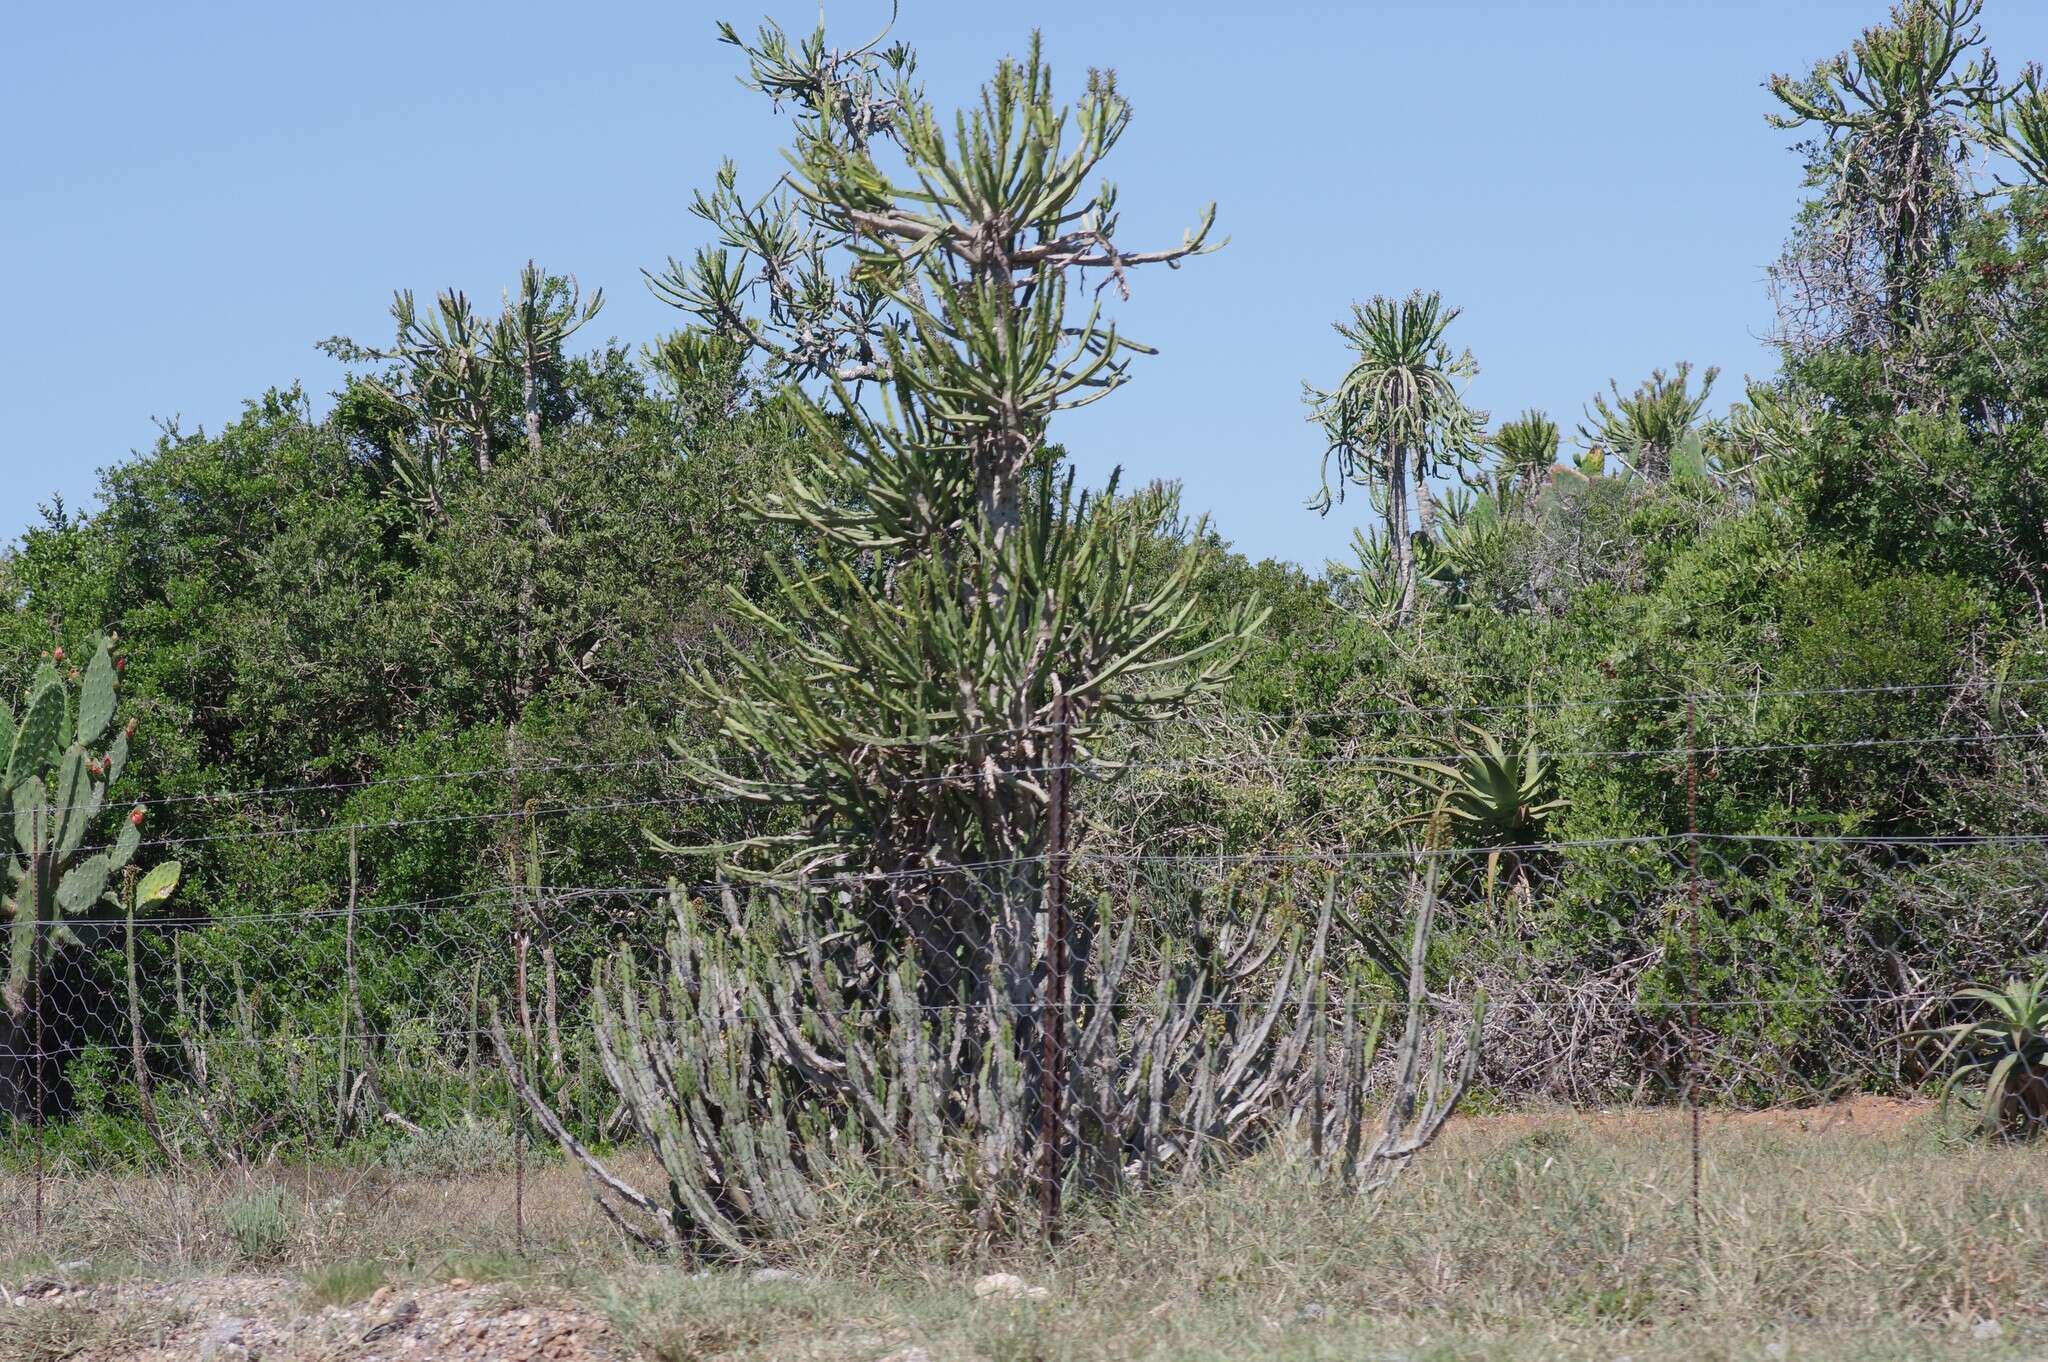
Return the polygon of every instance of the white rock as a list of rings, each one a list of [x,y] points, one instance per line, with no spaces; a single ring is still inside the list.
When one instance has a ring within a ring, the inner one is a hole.
[[[769,1267],[755,1270],[750,1276],[750,1281],[757,1283],[792,1282],[803,1280],[801,1274],[787,1269]]]
[[[200,1362],[242,1362],[252,1356],[245,1338],[250,1321],[239,1318],[223,1318],[212,1325],[202,1339],[199,1351]]]
[[[922,1347],[913,1345],[905,1348],[884,1358],[881,1362],[932,1362],[930,1353]]]
[[[976,1299],[1043,1299],[1050,1295],[1046,1287],[1029,1285],[1014,1273],[998,1272],[986,1275],[976,1280],[972,1289]]]
[[[1997,1339],[2002,1336],[2002,1327],[1996,1319],[1985,1319],[1974,1325],[1971,1330],[1971,1337],[1976,1340],[1985,1341]]]

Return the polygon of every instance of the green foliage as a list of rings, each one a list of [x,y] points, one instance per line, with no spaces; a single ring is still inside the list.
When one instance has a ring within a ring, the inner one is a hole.
[[[1844,548],[1906,568],[1955,574],[1979,581],[2039,621],[2048,582],[2048,491],[2048,371],[2040,357],[2048,336],[2048,220],[2040,193],[2029,188],[1992,207],[1959,234],[1955,260],[1925,287],[1910,347],[1889,360],[1840,348],[1797,358],[1778,385],[1778,396],[1810,419],[1783,415],[1770,423],[1781,446],[1775,482],[1806,525]]]
[[[1548,481],[1559,456],[1560,434],[1558,426],[1543,412],[1531,408],[1514,420],[1506,422],[1492,435],[1491,444],[1501,459],[1500,477],[1510,484],[1531,485]]]
[[[472,896],[503,885],[502,814],[537,799],[543,809],[609,808],[553,815],[549,874],[560,884],[646,883],[662,875],[641,826],[675,837],[725,837],[746,811],[676,803],[653,726],[681,717],[684,734],[709,730],[674,675],[677,654],[703,655],[731,618],[722,590],[756,580],[762,548],[788,538],[748,518],[731,489],[764,482],[787,453],[794,421],[720,372],[657,391],[616,350],[560,360],[541,453],[509,440],[490,477],[464,479],[426,534],[357,407],[315,421],[296,393],[272,393],[219,433],[176,432],[106,475],[102,509],[90,517],[49,517],[0,566],[19,607],[0,619],[0,663],[31,677],[53,617],[117,622],[130,665],[120,674],[122,712],[140,720],[121,791],[150,802],[148,836],[190,840],[184,895],[213,925],[174,933],[143,926],[142,1010],[153,1028],[175,1017],[170,942],[183,939],[187,1004],[220,1039],[214,1069],[281,1096],[275,1138],[333,1138],[332,1057],[321,1080],[274,1054],[269,1076],[239,1072],[232,1036],[238,966],[266,1028],[284,1037],[336,1033],[347,841],[340,832],[280,838],[277,829],[364,823],[365,904]],[[385,1034],[431,998],[468,999],[472,959],[504,959],[503,907],[487,900],[437,915],[444,953],[421,937],[417,916],[366,915],[359,964],[370,1030]],[[439,1086],[404,1095],[414,1112],[459,1110],[466,1080],[441,1057]],[[524,769],[507,774],[506,727],[518,717]],[[503,392],[502,426],[517,429],[518,390]],[[92,988],[122,987],[89,952]],[[67,655],[93,657],[90,638],[63,637]],[[218,799],[217,792],[268,788],[286,794]],[[563,966],[581,971],[582,949],[563,942]],[[398,1053],[386,1079],[425,1064]],[[188,1117],[167,1088],[165,1120]]]
[[[481,318],[460,289],[437,293],[432,311],[422,314],[410,289],[397,292],[391,308],[396,336],[389,349],[368,348],[340,336],[324,342],[321,348],[345,362],[388,361],[396,367],[390,378],[358,377],[351,382],[354,395],[369,399],[353,419],[381,430],[389,444],[392,472],[423,515],[444,516],[452,489],[462,481],[463,454],[478,473],[488,473],[512,440],[503,421],[507,390],[517,389],[520,426],[529,453],[541,452],[546,387],[560,385],[564,342],[599,312],[604,298],[600,289],[585,301],[574,278],[551,275],[529,260],[522,272],[518,298],[507,297],[496,319]]]
[[[1700,827],[1723,836],[2037,834],[2048,809],[2039,685],[2048,668],[2048,225],[2041,75],[1998,83],[1971,0],[1912,0],[1806,79],[1773,82],[1783,121],[1803,135],[1814,198],[1779,269],[1785,364],[1717,421],[1685,364],[1593,399],[1570,458],[1550,417],[1529,411],[1484,437],[1441,298],[1374,298],[1340,324],[1350,368],[1311,404],[1327,438],[1323,504],[1363,486],[1376,513],[1346,565],[1251,563],[1162,483],[1082,493],[1050,422],[1135,375],[1117,301],[1155,263],[1208,250],[1208,219],[1163,252],[1114,247],[1119,203],[1097,180],[1131,123],[1107,75],[1062,107],[1036,50],[1000,70],[958,124],[937,117],[900,42],[846,49],[769,26],[742,48],[749,84],[795,115],[795,170],[757,199],[727,166],[694,205],[715,239],[653,281],[691,325],[645,346],[568,351],[600,299],[530,264],[499,308],[400,296],[389,346],[331,345],[357,369],[323,416],[295,389],[268,391],[219,431],[178,430],[106,472],[95,510],[47,508],[0,563],[4,835],[45,850],[51,880],[10,890],[9,1026],[42,980],[118,989],[105,912],[142,840],[110,799],[149,800],[148,838],[192,839],[178,895],[203,922],[145,937],[142,1003],[167,1060],[158,1116],[171,1149],[215,1154],[200,1095],[264,1133],[237,1153],[350,1146],[407,1167],[479,1167],[507,1133],[480,1114],[505,1098],[438,1034],[511,985],[504,889],[519,859],[512,815],[537,801],[545,884],[652,884],[677,867],[651,843],[720,850],[687,871],[918,870],[1036,854],[1053,706],[1063,697],[1090,774],[1075,800],[1091,848],[1122,855],[1309,855],[1389,846],[1428,774],[1460,844],[1597,841],[1684,832],[1687,775],[1697,776]],[[1596,972],[1661,951],[1646,997],[1710,992],[1709,1031],[1760,1040],[1801,1080],[1826,1072],[1852,1040],[1804,998],[1893,989],[1892,955],[1941,988],[1996,974],[2034,947],[2014,930],[1939,931],[2024,868],[1958,857],[1886,867],[1783,847],[1730,871],[1700,956],[1618,899],[1674,891],[1668,867],[1596,847],[1536,861],[1519,930],[1457,941],[1502,971]],[[365,914],[354,940],[363,1023],[389,1104],[449,1135],[446,1146],[337,1120],[338,1034],[348,847],[339,825],[359,824],[364,905],[438,901],[431,943],[401,914]],[[160,1156],[106,1025],[71,1034],[56,1098],[110,1158]],[[574,989],[638,920],[573,903],[551,916],[545,945]],[[613,1115],[598,1057],[571,1044],[548,1095],[585,1134]],[[1431,772],[1392,759],[1436,750],[1461,706],[1510,711]],[[1034,885],[985,878],[957,909],[968,926],[1035,903]],[[920,906],[881,893],[850,910],[892,930]],[[88,628],[118,628],[132,664],[118,673]],[[1203,930],[1200,908],[1157,906],[1170,934]],[[2018,185],[1971,175],[1971,149],[1992,151]],[[163,866],[136,880],[137,909],[161,900]],[[1673,696],[1697,691],[1696,744]]]
[[[2013,160],[2036,186],[2048,184],[2048,88],[2044,88],[2041,65],[2030,62],[2024,69],[2020,80],[2008,90],[1984,92],[1974,105],[1979,136],[1988,148]]]
[[[370,1297],[386,1282],[385,1266],[372,1260],[335,1262],[323,1265],[307,1275],[301,1299],[308,1310],[318,1310],[332,1306],[347,1306]]]
[[[1814,133],[1804,145],[1808,184],[1817,191],[1801,233],[1774,273],[1789,286],[1788,338],[1799,348],[1846,346],[1863,353],[1890,347],[1910,332],[1918,320],[1921,289],[1945,263],[1956,231],[1968,215],[1970,192],[1965,173],[1974,133],[1995,117],[2004,95],[1977,22],[1984,0],[1900,0],[1885,23],[1866,30],[1849,50],[1817,64],[1804,80],[1777,74],[1768,85],[1785,112],[1767,116],[1775,127]]]
[[[1542,828],[1550,815],[1565,807],[1568,801],[1547,796],[1553,772],[1529,739],[1517,751],[1509,752],[1496,735],[1476,725],[1466,725],[1468,736],[1448,760],[1394,759],[1393,767],[1434,797],[1433,807],[1409,820],[1427,825],[1427,845],[1495,849],[1527,846],[1542,840]]]

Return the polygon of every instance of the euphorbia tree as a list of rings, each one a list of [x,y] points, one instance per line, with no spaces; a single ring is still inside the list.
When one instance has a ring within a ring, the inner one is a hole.
[[[1980,124],[2002,131],[1998,113],[2003,94],[1977,22],[1984,0],[1900,0],[1885,23],[1867,29],[1848,50],[1817,64],[1804,80],[1777,74],[1768,86],[1785,111],[1767,116],[1775,127],[1814,134],[1805,145],[1808,184],[1817,191],[1802,233],[1773,272],[1784,294],[1786,341],[1800,347],[1842,341],[1860,348],[1885,346],[1909,331],[1918,316],[1920,291],[1947,260],[1971,196],[1966,163]]]
[[[1671,476],[1673,455],[1691,435],[1706,406],[1720,370],[1712,366],[1705,370],[1697,393],[1690,389],[1691,364],[1681,360],[1670,374],[1658,368],[1630,394],[1623,395],[1614,380],[1609,380],[1613,401],[1596,393],[1580,431],[1588,446],[1610,451],[1631,470],[1652,481],[1662,482]]]
[[[1545,486],[1552,481],[1560,451],[1559,427],[1542,411],[1530,409],[1514,420],[1503,423],[1489,441],[1500,457],[1498,478],[1503,487],[1527,489]]]
[[[737,602],[757,634],[727,685],[700,671],[697,683],[722,720],[723,752],[682,751],[707,788],[799,816],[793,828],[726,848],[728,863],[775,881],[840,876],[831,900],[865,909],[867,933],[814,911],[822,896],[771,888],[708,917],[679,889],[663,969],[643,975],[627,947],[593,975],[594,1035],[607,1076],[666,1173],[666,1196],[641,1193],[578,1144],[500,1028],[493,1037],[532,1111],[594,1177],[607,1210],[657,1243],[718,1254],[800,1230],[849,1161],[879,1151],[917,1186],[965,1205],[991,1235],[1029,1172],[1049,1213],[1061,1188],[1140,1187],[1312,1122],[1348,1184],[1378,1186],[1439,1131],[1472,1073],[1473,1030],[1463,1071],[1423,1063],[1428,909],[1419,918],[1409,970],[1411,999],[1384,1136],[1363,1144],[1362,1099],[1372,1044],[1354,1011],[1340,1042],[1326,1022],[1338,995],[1325,971],[1335,898],[1280,940],[1259,915],[1196,953],[1136,938],[1132,915],[1067,955],[1033,949],[1053,778],[1088,763],[1090,739],[1111,716],[1145,717],[1220,679],[1259,612],[1196,621],[1192,554],[1160,567],[1171,497],[1080,496],[1046,436],[1053,415],[1117,388],[1131,347],[1093,306],[1071,306],[1087,270],[1120,295],[1136,269],[1198,253],[1208,222],[1175,248],[1142,254],[1118,246],[1114,192],[1083,187],[1128,126],[1129,108],[1103,75],[1063,111],[1038,50],[999,65],[977,108],[942,126],[912,84],[907,49],[830,51],[821,34],[795,45],[771,26],[750,49],[754,85],[800,112],[788,188],[755,208],[741,205],[729,166],[702,208],[725,240],[656,283],[722,339],[760,353],[771,377],[829,386],[832,411],[796,393],[811,438],[761,514],[802,528],[803,554],[778,560],[779,599]],[[1322,1081],[1333,1048],[1348,1078]]]
[[[779,563],[780,597],[768,606],[737,597],[758,638],[738,659],[737,681],[700,680],[721,718],[726,757],[685,752],[708,788],[800,813],[800,827],[738,847],[734,862],[785,879],[831,871],[872,875],[864,902],[893,941],[908,938],[927,963],[926,988],[950,996],[1000,980],[1024,989],[1058,705],[1082,754],[1105,716],[1153,711],[1219,679],[1256,610],[1195,632],[1192,556],[1161,576],[1144,550],[1157,525],[1130,502],[1079,493],[1046,434],[1055,413],[1099,399],[1123,383],[1134,346],[1100,312],[1105,289],[1122,298],[1138,270],[1203,252],[1213,209],[1178,246],[1141,253],[1119,245],[1115,189],[1087,186],[1130,125],[1130,109],[1109,76],[1093,72],[1079,102],[1060,107],[1035,35],[1024,59],[1000,62],[977,107],[943,123],[912,81],[908,49],[829,51],[821,35],[794,45],[771,25],[748,51],[755,85],[798,111],[786,186],[758,207],[742,204],[730,165],[698,207],[723,239],[654,283],[707,328],[754,348],[778,377],[823,383],[831,412],[798,393],[812,436],[786,480],[761,501],[762,514],[809,530],[806,556]]]

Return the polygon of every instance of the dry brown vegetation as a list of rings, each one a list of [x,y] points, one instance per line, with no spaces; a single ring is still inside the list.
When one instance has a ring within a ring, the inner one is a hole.
[[[173,1179],[106,1174],[54,1178],[43,1239],[31,1235],[24,1180],[8,1177],[0,1254],[11,1302],[0,1309],[0,1359],[194,1357],[222,1319],[248,1319],[247,1347],[264,1357],[965,1358],[1786,1358],[2040,1357],[2048,1344],[2048,1150],[1950,1140],[1925,1106],[1871,1100],[1808,1112],[1707,1118],[1700,1237],[1694,1241],[1683,1113],[1533,1114],[1465,1119],[1376,1206],[1309,1180],[1284,1156],[1253,1161],[1198,1189],[1077,1210],[1061,1248],[990,1244],[953,1208],[911,1201],[880,1185],[841,1185],[819,1231],[775,1261],[711,1267],[650,1261],[627,1250],[594,1212],[579,1176],[554,1163],[526,1179],[527,1250],[514,1244],[510,1174],[458,1177],[300,1169]],[[1051,1289],[1044,1301],[976,1299],[974,1279],[1000,1269]]]

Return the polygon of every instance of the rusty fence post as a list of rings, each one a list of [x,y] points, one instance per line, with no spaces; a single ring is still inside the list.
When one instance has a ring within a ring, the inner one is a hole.
[[[1066,1084],[1066,1024],[1069,922],[1066,890],[1069,780],[1073,753],[1068,700],[1063,692],[1053,698],[1052,740],[1046,765],[1048,803],[1043,888],[1046,929],[1046,970],[1042,1024],[1042,1055],[1040,1081],[1041,1132],[1039,1200],[1044,1233],[1048,1241],[1056,1237],[1060,1206],[1061,1176],[1062,1110]]]

